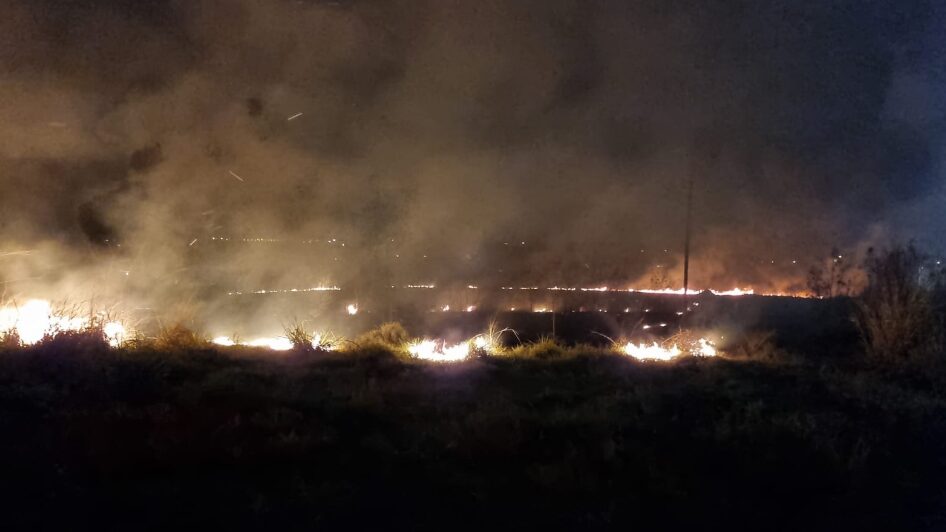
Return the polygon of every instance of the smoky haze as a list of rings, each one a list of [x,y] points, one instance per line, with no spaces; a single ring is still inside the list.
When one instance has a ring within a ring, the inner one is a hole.
[[[678,287],[687,179],[694,179],[692,287],[786,289],[801,287],[807,267],[837,246],[852,247],[883,237],[930,238],[942,231],[944,80],[943,8],[925,2],[483,1],[106,0],[98,1],[10,0],[0,8],[0,274],[7,295],[120,297],[131,305],[212,307],[231,290],[337,285],[369,295],[393,284],[647,284],[664,270]]]

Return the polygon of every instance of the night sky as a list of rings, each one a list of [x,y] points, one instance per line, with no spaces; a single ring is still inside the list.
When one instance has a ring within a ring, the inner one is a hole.
[[[32,250],[29,255],[0,257],[0,277],[22,291],[21,278],[69,290],[107,283],[118,272],[130,271],[123,287],[141,293],[173,283],[189,289],[209,283],[290,286],[302,277],[345,283],[355,277],[417,276],[564,282],[628,283],[649,276],[656,264],[679,269],[686,181],[694,179],[694,283],[699,286],[777,286],[838,245],[846,250],[911,237],[935,251],[946,226],[944,172],[946,95],[946,7],[922,1],[653,1],[109,0],[6,0],[0,9],[0,251]],[[321,266],[322,251],[264,253],[246,246],[207,251],[214,235],[294,241],[338,239],[347,243],[343,267]],[[523,243],[513,254],[504,242]]]

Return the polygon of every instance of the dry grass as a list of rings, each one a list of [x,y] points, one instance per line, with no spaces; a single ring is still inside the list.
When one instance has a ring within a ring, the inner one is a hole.
[[[932,284],[923,283],[920,276],[925,267],[929,272],[928,260],[912,246],[900,246],[878,254],[871,253],[865,264],[868,277],[868,286],[857,300],[854,318],[860,332],[866,352],[871,356],[883,359],[901,359],[922,357],[943,349],[944,337],[941,319],[935,314],[932,302]]]
[[[0,349],[8,350],[17,348],[23,345],[18,333],[14,330],[0,331]]]
[[[775,331],[749,331],[742,334],[727,348],[727,352],[736,357],[752,360],[767,361],[773,361],[779,357],[779,353],[775,343]]]
[[[394,322],[388,322],[357,337],[353,342],[358,346],[377,344],[385,345],[390,347],[399,348],[410,342],[410,336],[406,330],[400,323]]]
[[[542,360],[557,359],[563,358],[568,355],[570,351],[549,337],[543,337],[536,341],[516,346],[508,350],[509,356],[527,358],[533,358]]]
[[[142,347],[146,346],[156,350],[179,351],[193,349],[205,349],[211,345],[207,338],[181,323],[175,323],[175,324],[161,328],[156,336],[139,342],[145,345],[138,345]]]

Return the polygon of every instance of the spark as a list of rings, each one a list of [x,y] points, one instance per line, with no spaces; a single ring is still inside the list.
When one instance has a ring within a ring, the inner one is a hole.
[[[188,247],[190,247],[194,245],[198,240],[199,239],[195,238],[188,244]]]
[[[298,113],[293,115],[287,118],[287,121],[291,121],[303,115],[302,111]]]
[[[228,170],[229,174],[241,182],[245,182],[244,179],[231,170]]]
[[[359,307],[355,304],[347,304],[346,309],[348,314],[353,316],[357,314],[359,310]]]

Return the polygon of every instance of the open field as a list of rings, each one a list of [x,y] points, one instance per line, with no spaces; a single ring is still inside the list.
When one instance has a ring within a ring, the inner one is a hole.
[[[669,363],[642,363],[607,349],[545,345],[504,356],[481,357],[452,365],[411,360],[396,348],[373,344],[344,352],[277,353],[246,348],[110,349],[78,336],[0,352],[0,489],[5,521],[14,528],[165,529],[187,523],[230,529],[479,529],[491,525],[507,528],[581,530],[636,526],[756,529],[942,529],[946,520],[946,371],[936,362],[888,365],[857,357],[857,345],[818,346],[809,353],[798,349],[797,331],[770,341],[747,342],[728,356],[706,359],[685,357]]]

